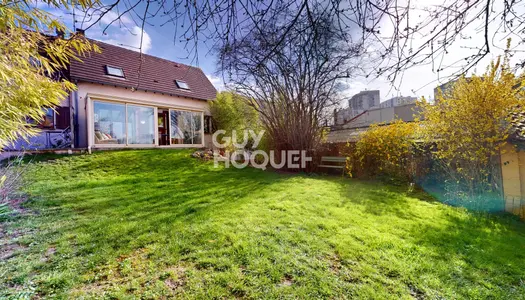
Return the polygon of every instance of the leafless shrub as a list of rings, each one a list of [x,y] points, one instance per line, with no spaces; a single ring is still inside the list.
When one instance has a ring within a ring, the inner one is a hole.
[[[311,156],[322,143],[324,121],[333,107],[339,102],[339,85],[343,79],[352,77],[357,67],[354,63],[363,53],[363,45],[359,42],[352,42],[348,34],[342,33],[336,18],[336,12],[327,7],[310,7],[306,5],[302,14],[296,16],[294,12],[284,11],[272,22],[265,23],[263,27],[244,38],[221,49],[220,53],[221,69],[228,74],[232,87],[252,101],[251,104],[258,112],[271,148],[279,153],[283,150],[307,150]],[[290,29],[281,25],[282,21],[290,18],[296,18],[294,27]],[[282,35],[282,31],[287,31],[287,35]],[[312,22],[317,26],[310,26]]]

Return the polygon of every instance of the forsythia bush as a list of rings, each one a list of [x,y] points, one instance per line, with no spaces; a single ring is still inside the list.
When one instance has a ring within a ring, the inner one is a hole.
[[[400,179],[411,179],[413,171],[410,160],[413,149],[413,139],[416,133],[417,123],[413,122],[409,123],[397,120],[390,125],[380,124],[373,124],[368,130],[361,134],[357,142],[353,145],[349,145],[347,165],[347,170],[350,176],[368,176],[385,175]]]
[[[422,129],[422,139],[428,144],[434,145],[432,154],[446,176],[449,183],[454,183],[454,189],[469,197],[486,194],[498,186],[497,182],[499,153],[502,146],[506,141],[512,129],[511,118],[511,113],[518,109],[522,109],[525,103],[524,74],[516,75],[511,71],[507,57],[493,61],[482,76],[473,76],[469,78],[461,77],[448,88],[440,92],[434,105],[426,103],[421,103],[423,124]]]

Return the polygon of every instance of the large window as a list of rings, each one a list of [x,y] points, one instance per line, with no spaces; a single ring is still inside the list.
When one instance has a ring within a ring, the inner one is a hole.
[[[127,130],[128,144],[155,144],[154,117],[154,108],[150,107],[145,107],[129,105],[127,107]]]
[[[126,108],[124,104],[107,103],[95,101],[94,104],[94,138],[95,144],[125,144],[126,142],[125,122],[126,116],[125,112]]]
[[[170,109],[159,109],[159,114],[164,112],[166,121],[162,123],[158,123],[155,107],[123,103],[115,103],[99,101],[93,101],[93,140],[95,145],[127,145],[131,146],[136,145],[156,145],[156,141],[157,131],[160,138],[162,128],[165,142],[160,145],[196,145],[201,146],[203,143],[203,113]]]
[[[190,112],[186,111],[170,110],[170,124],[171,128],[170,130],[171,144],[185,144],[189,145],[202,144],[202,113],[198,112]]]

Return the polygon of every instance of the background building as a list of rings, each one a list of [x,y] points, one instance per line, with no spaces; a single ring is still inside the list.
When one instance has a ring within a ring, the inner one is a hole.
[[[371,90],[369,91],[362,91],[357,94],[353,96],[348,101],[348,108],[337,111],[335,113],[334,119],[335,125],[341,125],[347,122],[358,115],[369,109],[373,107],[378,107],[380,103],[380,90]]]
[[[401,106],[403,105],[416,103],[417,99],[417,97],[405,96],[407,97],[400,96],[398,97],[394,97],[385,101],[380,103],[380,107],[383,108]]]

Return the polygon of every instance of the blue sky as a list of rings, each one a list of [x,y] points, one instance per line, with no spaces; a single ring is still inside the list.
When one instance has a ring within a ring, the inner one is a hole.
[[[179,20],[177,25],[169,23],[161,27],[166,19],[161,17],[157,17],[145,25],[142,46],[145,53],[175,61],[200,67],[208,76],[217,89],[223,89],[222,77],[216,73],[216,57],[210,50],[212,45],[203,36],[197,47],[198,58],[195,52],[188,53],[184,43],[174,38],[175,30],[179,37],[185,20]],[[440,72],[434,72],[431,66],[427,64],[411,68],[402,73],[401,79],[393,85],[384,77],[369,78],[359,77],[347,81],[348,89],[345,96],[349,97],[363,90],[381,90],[381,102],[395,96],[412,96],[432,98],[434,87],[448,81],[450,73],[456,70],[452,67]],[[108,24],[118,16],[118,11],[123,11],[126,7],[120,6],[115,8],[85,33],[87,37],[130,48],[138,51],[140,43],[141,32],[139,20],[131,14],[124,15],[120,21],[110,25]],[[480,22],[474,22],[462,33],[470,38],[458,41],[448,48],[449,56],[444,56],[441,61],[445,65],[451,65],[460,57],[464,57],[472,53],[472,48],[478,47],[483,44],[483,39],[478,39],[480,32]],[[471,73],[481,74],[492,59],[503,53],[504,45],[506,41],[505,35],[496,35],[495,42],[500,45],[499,49],[493,45],[493,52],[481,61]],[[37,1],[36,5],[50,12],[73,30],[73,18],[72,11],[67,11],[52,9]],[[414,9],[420,10],[431,5],[443,4],[443,1],[456,1],[454,0],[428,0],[414,3]],[[393,28],[387,20],[381,23],[382,33],[387,39]],[[76,19],[76,27],[86,28],[91,24],[87,22],[81,24],[82,17],[77,10]],[[523,59],[525,51],[516,54],[515,59]],[[418,42],[424,42],[424,39],[410,41],[417,47]],[[419,21],[417,17],[410,20],[415,23]],[[139,6],[136,11],[144,11],[144,8]],[[123,1],[124,5],[130,1]],[[418,18],[425,18],[423,14]],[[344,100],[342,106],[346,106]],[[107,31],[103,31],[107,26]],[[424,36],[425,32],[420,32]],[[371,53],[375,50],[371,48]]]
[[[166,21],[160,17],[149,21],[144,26],[144,32],[142,36],[142,51],[151,55],[186,64],[200,67],[208,76],[216,88],[223,89],[223,84],[221,78],[216,73],[216,59],[214,54],[210,52],[212,45],[202,39],[198,44],[196,53],[192,48],[193,45],[187,45],[174,37],[177,28],[177,35],[180,36],[182,28],[170,23],[160,26]],[[120,6],[104,16],[100,21],[89,28],[86,32],[87,37],[134,50],[138,52],[141,44],[141,23],[139,19],[130,14],[123,15],[122,20],[109,24],[119,16],[117,9],[126,9]],[[52,9],[46,3],[35,2],[38,7],[47,11],[60,20],[73,31],[74,27],[86,29],[93,23],[96,18],[89,19],[89,17],[85,19],[82,12],[75,10],[75,15],[73,18],[73,9],[65,10]],[[73,27],[73,19],[77,20]],[[139,12],[141,7],[136,7]]]

